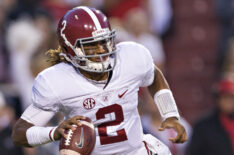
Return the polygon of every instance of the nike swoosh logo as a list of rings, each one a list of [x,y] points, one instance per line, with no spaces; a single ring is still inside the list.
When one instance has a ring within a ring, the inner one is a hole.
[[[79,141],[79,143],[75,142],[76,147],[79,148],[83,148],[84,142],[84,138],[83,127],[81,127],[80,143]]]
[[[127,88],[127,90],[122,93],[123,94],[118,94],[118,97],[121,98],[123,97],[128,90]]]

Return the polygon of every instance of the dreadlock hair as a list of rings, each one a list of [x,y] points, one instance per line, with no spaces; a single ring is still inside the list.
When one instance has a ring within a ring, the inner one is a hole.
[[[63,62],[68,63],[66,59],[62,56],[59,54],[63,52],[61,46],[57,46],[59,47],[56,49],[49,49],[45,54],[48,56],[48,60],[47,61],[51,63],[53,65],[57,64],[61,62]]]

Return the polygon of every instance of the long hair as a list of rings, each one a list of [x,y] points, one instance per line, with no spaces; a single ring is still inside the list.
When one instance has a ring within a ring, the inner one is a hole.
[[[63,62],[68,63],[64,57],[59,54],[62,53],[62,49],[61,46],[57,46],[59,47],[56,49],[50,49],[46,52],[46,56],[47,55],[49,59],[47,61],[51,63],[53,65],[57,64],[61,62]]]

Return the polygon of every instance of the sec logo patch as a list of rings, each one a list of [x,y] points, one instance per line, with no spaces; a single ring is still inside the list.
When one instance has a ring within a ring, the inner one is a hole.
[[[92,98],[88,98],[84,100],[83,104],[84,108],[88,110],[94,108],[96,103],[94,99]]]

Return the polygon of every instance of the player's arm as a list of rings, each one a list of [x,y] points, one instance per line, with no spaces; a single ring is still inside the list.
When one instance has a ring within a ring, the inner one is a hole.
[[[54,112],[42,110],[32,105],[30,105],[24,112],[19,120],[18,120],[13,128],[12,137],[12,139],[15,145],[18,145],[27,147],[31,147],[47,143],[51,141],[52,141],[51,137],[54,127],[44,127],[55,114]]]
[[[71,124],[80,125],[82,124],[77,120],[84,119],[84,117],[80,116],[75,116],[72,118],[63,121],[59,126],[51,127],[44,127],[55,114],[54,112],[50,111],[45,111],[38,108],[32,105],[30,105],[25,111],[22,115],[21,117],[16,123],[13,129],[12,135],[12,139],[15,145],[23,146],[28,147],[32,147],[41,145],[54,141],[59,140],[63,135],[66,139],[66,136],[64,132],[66,129],[70,129],[75,130],[75,128]]]
[[[27,129],[33,126],[33,124],[29,123],[26,121],[20,118],[16,123],[14,126],[12,133],[12,139],[15,145],[21,146],[30,147],[30,146],[27,141],[26,134]]]
[[[149,86],[148,87],[150,93],[154,99],[155,102],[164,121],[163,120],[161,127],[158,129],[162,131],[163,130],[166,128],[172,128],[176,130],[177,132],[177,136],[174,138],[170,138],[171,141],[175,143],[182,143],[186,141],[187,139],[187,135],[184,127],[180,124],[179,119],[179,113],[173,96],[168,84],[161,71],[155,66],[154,73],[154,78],[153,83]]]

